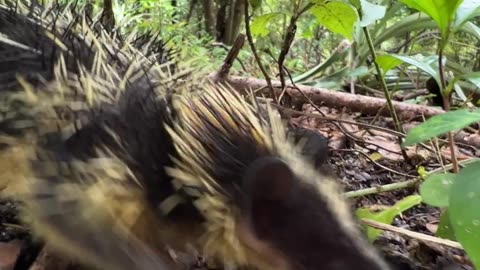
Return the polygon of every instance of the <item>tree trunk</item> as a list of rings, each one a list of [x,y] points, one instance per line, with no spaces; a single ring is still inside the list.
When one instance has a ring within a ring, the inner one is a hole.
[[[228,0],[220,0],[220,5],[217,12],[216,21],[216,41],[219,42],[224,42],[225,38],[226,28],[226,22],[227,14]]]
[[[236,0],[233,16],[232,25],[232,27],[229,38],[227,41],[227,44],[233,44],[233,43],[238,35],[240,30],[240,27],[242,23],[244,15],[244,7],[245,1],[241,0]]]
[[[245,1],[243,0],[229,0],[229,2],[226,9],[227,9],[226,21],[225,28],[224,39],[221,41],[227,45],[232,44],[228,42],[233,38],[231,38],[234,24],[235,2],[240,1]]]
[[[205,23],[206,31],[213,36],[217,36],[215,34],[215,20],[214,5],[212,0],[203,0],[203,4],[204,14]]]

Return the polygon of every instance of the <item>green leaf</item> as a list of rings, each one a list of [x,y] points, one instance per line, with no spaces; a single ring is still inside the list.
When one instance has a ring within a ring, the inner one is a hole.
[[[417,172],[422,179],[426,179],[426,178],[428,175],[427,171],[426,171],[424,166],[420,166],[417,168]]]
[[[331,1],[324,4],[320,4],[316,5],[310,9],[310,12],[316,17],[317,21],[331,31],[342,35],[351,41],[353,34],[354,26],[358,19],[357,13],[355,11],[351,6],[347,4],[342,2],[337,2]]]
[[[437,231],[435,235],[442,238],[447,239],[449,239],[453,241],[457,241],[456,240],[454,232],[453,227],[451,224],[449,216],[448,209],[445,209],[441,215],[440,218],[440,222],[439,222]]]
[[[480,0],[464,0],[457,9],[455,19],[453,25],[456,29],[463,24],[469,20],[475,17],[480,15]]]
[[[425,122],[411,129],[408,133],[402,146],[407,146],[424,141],[443,134],[449,131],[454,131],[459,130],[477,121],[480,121],[480,110],[471,111],[468,109],[463,109],[459,110],[451,111],[442,114],[433,116]]]
[[[385,15],[386,11],[386,7],[385,6],[372,4],[369,2],[365,0],[360,0],[361,6],[361,17],[360,26],[363,27],[369,26],[377,20],[382,19]]]
[[[449,95],[453,88],[455,87],[456,92],[463,101],[467,100],[467,99],[460,87],[458,86],[457,82],[462,79],[470,82],[476,86],[476,87],[480,87],[480,72],[472,72],[467,74],[463,74],[454,78],[454,79],[449,82],[445,90],[445,94],[443,95]]]
[[[346,74],[347,77],[352,78],[357,78],[363,76],[365,76],[369,74],[368,71],[368,67],[364,66],[360,66],[352,70],[348,70],[348,72]]]
[[[402,199],[389,208],[379,212],[374,213],[365,208],[361,208],[357,209],[356,214],[358,218],[363,219],[363,218],[372,220],[386,224],[391,224],[396,216],[409,209],[421,203],[421,196],[417,195],[412,195]],[[373,242],[381,233],[382,231],[378,229],[367,227],[367,236],[369,240]]]
[[[480,72],[471,72],[473,73],[465,74],[460,76],[461,79],[467,80],[472,83],[477,87],[480,88]]]
[[[268,30],[268,25],[272,20],[278,16],[282,15],[282,13],[268,13],[270,14],[265,14],[257,17],[253,19],[251,25],[250,24],[252,34],[255,36],[266,37],[270,32],[269,28]]]
[[[423,202],[433,206],[440,207],[448,207],[450,189],[455,179],[456,174],[447,173],[445,174],[432,174],[424,181],[420,187],[419,192],[422,197]]]
[[[349,3],[353,5],[356,9],[360,9],[361,8],[361,4],[360,1],[362,0],[349,0]]]
[[[450,220],[453,227],[456,239],[461,243],[467,254],[473,263],[476,269],[480,269],[480,213],[479,209],[480,203],[480,162],[476,162],[466,166],[458,175],[457,178],[452,187],[450,196],[449,215]]]
[[[348,51],[350,48],[351,44],[347,40],[343,40],[338,46],[337,48],[330,57],[313,68],[304,73],[293,78],[294,83],[303,82],[315,76],[324,71],[328,68],[333,66],[334,64],[340,60],[343,60],[348,53]]]
[[[377,64],[381,67],[384,73],[386,73],[391,69],[396,67],[403,63],[403,61],[396,58],[390,55],[379,55],[381,56],[377,56],[376,60]]]
[[[480,40],[480,28],[473,23],[471,22],[466,22],[466,23],[460,26],[459,28],[465,32],[470,34],[474,36],[475,37]]]
[[[463,0],[401,0],[404,4],[411,8],[415,9],[424,13],[431,17],[437,24],[439,28],[444,39],[447,37],[449,27],[454,18],[455,13],[458,7]]]
[[[390,54],[390,56],[391,56],[402,61],[406,63],[414,66],[420,69],[436,79],[437,83],[441,86],[440,78],[438,70],[438,56],[434,55],[425,57],[425,56],[418,54],[414,56],[405,56],[394,54]]]

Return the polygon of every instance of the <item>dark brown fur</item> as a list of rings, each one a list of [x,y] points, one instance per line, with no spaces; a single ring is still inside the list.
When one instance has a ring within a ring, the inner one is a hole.
[[[328,179],[311,168],[322,165],[327,157],[326,141],[315,132],[294,132],[296,139],[307,138],[306,145],[303,150],[304,158],[294,151],[284,153],[280,148],[291,143],[279,137],[285,130],[271,131],[269,125],[278,123],[276,119],[256,111],[242,103],[243,99],[225,89],[202,85],[198,93],[191,96],[190,103],[178,108],[172,105],[174,89],[153,83],[156,75],[145,65],[132,74],[142,74],[136,80],[130,79],[121,93],[117,88],[120,83],[116,81],[106,86],[109,94],[120,95],[119,99],[96,103],[79,112],[70,108],[70,102],[86,102],[86,94],[64,82],[69,103],[52,105],[54,113],[47,109],[42,115],[28,111],[0,124],[9,127],[1,130],[6,133],[15,129],[17,121],[27,118],[32,124],[30,131],[35,135],[34,154],[28,157],[28,164],[32,165],[32,174],[39,179],[31,185],[33,191],[27,203],[31,209],[39,210],[33,214],[43,226],[38,229],[49,240],[63,239],[64,245],[56,248],[60,253],[66,242],[71,249],[68,255],[77,255],[85,264],[108,268],[148,270],[165,267],[165,253],[157,252],[165,243],[183,250],[188,243],[198,244],[201,235],[214,229],[235,235],[222,235],[217,250],[232,248],[232,253],[226,253],[225,261],[245,264],[267,269],[285,268],[289,270],[314,269],[329,269],[336,270],[359,269],[384,270],[388,269],[379,257],[361,249],[369,247],[357,232],[347,230],[342,224],[352,225],[352,218],[336,210],[332,202],[345,206],[339,195],[320,188]],[[39,44],[43,55],[17,59],[15,71],[24,75],[37,91],[45,90],[46,99],[52,90],[48,80],[78,82],[67,75],[82,75],[68,63],[65,77],[55,78],[52,70],[57,60],[56,45],[46,42]],[[208,213],[201,212],[194,203],[199,197],[204,199],[211,195],[224,206],[225,214],[212,206],[208,210],[235,222],[233,230],[224,224],[219,229]],[[123,79],[131,61],[115,51],[104,61]],[[42,117],[60,118],[75,127],[70,135],[65,137],[64,126],[44,134]],[[32,39],[22,40],[19,29],[0,30],[33,48],[41,31],[35,29]],[[87,72],[92,72],[86,44],[79,43],[79,53],[72,49],[74,62],[85,55],[85,62],[81,63]],[[184,199],[169,212],[162,209],[163,203],[174,195]],[[174,184],[176,180],[184,184],[181,177],[189,173],[194,174],[195,185],[176,188]],[[102,195],[113,193],[112,198],[90,198],[91,189],[98,187]],[[121,167],[98,166],[103,161],[96,158],[105,158]],[[178,149],[185,143],[193,153],[179,154]],[[98,218],[87,219],[83,214],[93,209]],[[64,194],[63,185],[78,188],[70,194]],[[213,180],[218,188],[207,190],[204,185]],[[129,233],[118,229],[116,221],[130,228]],[[42,74],[48,83],[28,79]],[[199,116],[197,123],[187,117],[189,113]],[[247,258],[238,258],[234,251],[245,252]],[[188,165],[195,165],[208,173],[203,174]],[[201,101],[208,112],[197,110]],[[176,139],[166,128],[179,132]],[[20,29],[27,27],[22,20],[18,20]],[[108,76],[101,73],[93,74],[101,78]],[[198,158],[194,164],[188,163],[191,158]],[[61,40],[68,46],[73,40]],[[9,12],[4,18],[16,17]],[[178,169],[176,175],[167,169]],[[214,96],[204,97],[213,90]],[[74,22],[59,22],[64,26]],[[257,119],[262,125],[252,125]],[[37,64],[30,67],[30,60]]]

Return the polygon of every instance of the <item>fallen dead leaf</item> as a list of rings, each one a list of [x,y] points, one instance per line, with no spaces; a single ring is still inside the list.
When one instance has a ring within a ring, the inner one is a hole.
[[[433,234],[435,234],[437,232],[438,228],[438,224],[434,223],[429,223],[425,224],[426,229],[432,233]]]

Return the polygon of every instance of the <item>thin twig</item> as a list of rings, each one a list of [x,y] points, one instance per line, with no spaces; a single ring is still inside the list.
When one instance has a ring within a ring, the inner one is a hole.
[[[442,89],[441,94],[442,94],[442,98],[445,111],[449,112],[450,108],[450,93],[443,93],[446,88],[446,84],[442,60],[443,56],[443,46],[441,43],[438,55],[439,72]],[[447,135],[450,149],[451,156],[451,160],[453,164],[453,172],[458,174],[459,170],[458,163],[455,150],[455,144],[453,134],[450,130]]]
[[[445,239],[440,238],[412,231],[397,227],[391,225],[378,222],[373,220],[367,219],[361,219],[361,222],[365,224],[374,228],[394,232],[418,240],[426,242],[430,242],[453,248],[464,250],[460,243],[451,240]]]
[[[420,180],[418,178],[405,181],[388,184],[380,186],[367,188],[353,191],[350,191],[343,194],[348,198],[353,198],[376,194],[393,191],[411,187],[415,186]]]
[[[254,44],[253,39],[250,28],[250,20],[248,12],[249,2],[248,0],[244,0],[245,16],[245,24],[247,39],[251,48],[252,52],[263,75],[269,88],[273,99],[275,103],[279,103],[278,102],[271,80],[264,67],[259,56]]]
[[[300,115],[302,116],[306,116],[320,120],[322,120],[332,122],[339,122],[347,124],[356,125],[378,130],[392,135],[405,137],[405,134],[386,128],[366,123],[352,121],[348,120],[329,117],[316,114],[312,113],[308,113],[295,110],[283,107],[283,106],[273,104],[273,108],[274,107],[289,115],[294,116]]]
[[[394,106],[389,92],[386,83],[385,78],[379,65],[376,61],[377,56],[370,33],[367,27],[363,27],[363,29],[370,51],[372,58],[377,74],[379,80],[383,89],[386,101],[390,112],[393,119],[395,130],[399,132],[403,133],[403,129],[401,125]],[[401,148],[401,151],[405,161],[409,161],[409,158],[407,154],[405,149]],[[398,136],[398,142],[401,146],[402,142],[402,138]]]
[[[418,183],[423,179],[420,177],[416,177],[418,178],[401,182],[389,184],[381,186],[368,188],[363,189],[344,193],[345,196],[349,198],[357,197],[380,193],[397,190],[413,186]],[[441,172],[445,169],[450,169],[454,166],[452,164],[448,164],[443,168],[441,167],[430,171],[426,174],[429,175]],[[476,158],[465,160],[458,163],[463,166],[480,160],[480,159]]]
[[[325,117],[325,115],[320,109],[313,101],[313,100],[300,89],[299,89],[293,81],[293,79],[290,72],[286,69],[286,71],[290,79],[293,88],[299,92],[309,103],[318,113]],[[338,129],[350,139],[355,142],[360,142],[364,144],[366,142],[362,140],[357,138],[345,129],[340,123],[334,121],[330,122],[335,125]],[[369,144],[374,145],[377,147],[386,151],[391,152],[397,154],[397,152],[391,150],[383,147],[382,146],[371,143]]]
[[[286,70],[284,64],[287,55],[294,40],[296,32],[297,26],[297,21],[299,17],[311,7],[314,5],[310,3],[298,12],[299,13],[294,12],[294,15],[291,17],[289,26],[288,26],[282,47],[277,63],[278,63],[279,74],[282,92],[282,96],[286,89],[286,82],[284,70]],[[296,11],[298,6],[296,6],[295,9]]]

